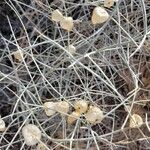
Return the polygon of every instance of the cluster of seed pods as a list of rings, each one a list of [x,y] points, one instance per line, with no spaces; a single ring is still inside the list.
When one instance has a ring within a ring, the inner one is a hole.
[[[59,23],[61,28],[68,31],[72,31],[74,26],[74,21],[72,17],[70,15],[69,17],[63,16],[62,12],[59,10],[57,9],[53,11],[51,15],[52,22],[53,21],[54,21],[58,23]],[[109,17],[109,16],[108,12],[102,7],[98,6],[96,7],[95,7],[92,13],[92,15],[91,20],[94,25],[96,24],[100,24],[107,21]],[[104,6],[108,8],[112,7],[115,4],[113,3],[117,0],[105,0],[104,2]]]
[[[59,23],[61,28],[67,31],[72,31],[74,26],[74,21],[72,17],[70,15],[69,17],[63,16],[62,12],[58,9],[57,9],[52,12],[51,17],[52,21],[54,21],[58,23]],[[109,19],[109,15],[107,11],[102,7],[99,6],[95,7],[92,13],[91,20],[91,21],[93,25],[100,24],[105,22]],[[14,57],[16,62],[21,62],[23,59],[23,51],[19,50],[16,51],[12,53]],[[105,7],[109,8],[113,6],[116,1],[119,1],[117,0],[104,0],[104,7]],[[76,52],[76,48],[72,45],[69,45],[68,47],[68,51],[72,54],[74,54]]]
[[[82,116],[84,116],[87,122],[92,123],[90,124],[100,123],[104,117],[103,112],[101,109],[96,106],[91,106],[93,105],[88,106],[88,102],[85,100],[79,100],[75,102],[73,106],[74,107],[74,111],[69,114],[68,113],[70,109],[69,104],[69,103],[65,101],[57,102],[45,102],[44,105],[44,109],[47,116],[51,116],[55,114],[57,112],[61,114],[63,116],[67,115],[67,122],[70,126],[72,124],[78,119]]]

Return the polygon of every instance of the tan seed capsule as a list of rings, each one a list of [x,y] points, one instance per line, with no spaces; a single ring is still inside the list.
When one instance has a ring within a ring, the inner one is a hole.
[[[21,62],[23,59],[23,52],[20,50],[16,50],[18,51],[13,52],[13,55],[16,60],[16,61]]]
[[[92,124],[96,124],[101,122],[103,119],[104,118],[103,111],[101,111],[101,109],[97,107],[93,106],[90,106],[88,111],[85,115],[86,121],[87,121]]]
[[[80,113],[73,111],[75,112],[73,112],[68,116],[67,123],[70,125],[74,123],[80,116]]]
[[[56,111],[55,112],[55,107],[56,103],[52,102],[45,102],[43,106],[44,106],[44,109],[47,116],[51,116],[54,115]]]
[[[37,146],[36,150],[47,150],[43,143],[39,143]]]
[[[60,101],[62,102],[57,102],[55,106],[55,110],[61,114],[62,115],[66,115],[68,113],[69,109],[69,103],[65,101]]]
[[[26,145],[30,146],[35,145],[40,141],[41,137],[41,131],[40,130],[36,125],[32,124],[27,124],[29,125],[25,125],[22,129],[22,134],[24,138]]]
[[[104,2],[104,6],[108,8],[112,7],[114,4],[115,0],[105,0]]]
[[[74,26],[72,17],[64,17],[60,22],[60,24],[61,28],[65,30],[70,31],[73,29],[73,25]]]
[[[53,11],[51,16],[53,21],[58,22],[60,22],[63,18],[63,16],[61,12],[57,9]]]
[[[133,128],[140,127],[143,123],[143,119],[141,118],[142,117],[136,114],[133,114],[130,119],[129,126],[129,127]]]
[[[72,45],[69,45],[68,47],[68,51],[72,54],[74,54],[76,52],[76,48]]]
[[[6,128],[4,120],[2,120],[1,116],[0,118],[0,132],[6,131],[5,130]]]
[[[81,114],[86,112],[88,108],[88,104],[87,101],[83,100],[78,100],[80,101],[76,101],[74,107],[76,111],[77,112]]]
[[[101,7],[97,7],[95,8],[94,9],[92,14],[92,18],[91,19],[93,24],[96,25],[94,24],[99,24],[103,23],[107,21],[109,17],[109,15],[105,9]]]

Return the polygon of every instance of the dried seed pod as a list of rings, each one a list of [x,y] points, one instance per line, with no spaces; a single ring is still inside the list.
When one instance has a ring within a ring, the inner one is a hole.
[[[69,109],[69,103],[65,101],[60,101],[62,102],[57,102],[55,106],[55,110],[61,114],[62,115],[66,115],[68,113]]]
[[[92,124],[100,123],[103,119],[104,118],[103,111],[99,108],[94,106],[90,106],[88,111],[85,115],[86,121],[87,121]]]
[[[6,127],[4,120],[2,120],[1,116],[0,118],[0,132],[1,132],[5,131]]]
[[[16,61],[21,62],[23,59],[23,52],[20,50],[16,50],[18,51],[13,52],[13,55]]]
[[[70,31],[72,30],[74,25],[72,17],[64,17],[60,22],[60,24],[61,28],[65,30]]]
[[[143,119],[141,118],[142,117],[137,114],[133,114],[130,119],[129,126],[129,127],[133,128],[140,127],[143,123]]]
[[[76,111],[77,112],[81,114],[86,112],[88,108],[88,105],[87,101],[83,100],[78,100],[80,101],[76,101],[74,105],[74,107]]]
[[[80,116],[80,113],[79,112],[75,112],[75,111],[71,113],[68,117],[67,121],[69,125],[73,124]]]
[[[53,11],[51,16],[53,21],[58,22],[60,22],[63,18],[63,16],[61,12],[57,9]]]
[[[92,18],[91,19],[93,24],[95,25],[96,24],[100,24],[107,21],[109,17],[109,15],[105,9],[101,7],[95,7],[92,14]]]
[[[68,51],[72,54],[73,54],[77,51],[76,50],[75,46],[71,45],[68,46]]]
[[[37,146],[36,150],[47,150],[43,143],[39,143]]]
[[[40,141],[41,137],[41,131],[40,130],[36,125],[32,124],[27,124],[29,125],[25,125],[22,129],[22,132],[26,145],[30,146],[35,145]]]
[[[115,0],[105,0],[104,2],[104,6],[108,8],[112,7],[114,4]]]
[[[52,102],[45,102],[43,106],[44,106],[44,109],[47,116],[51,116],[55,114],[56,110],[55,109],[56,103]]]

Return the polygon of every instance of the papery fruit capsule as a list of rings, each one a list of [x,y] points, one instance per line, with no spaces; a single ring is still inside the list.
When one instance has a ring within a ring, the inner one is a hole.
[[[36,125],[32,124],[27,124],[29,125],[25,125],[22,129],[22,134],[24,138],[26,145],[30,146],[35,145],[40,141],[41,137],[41,131],[40,130]]]
[[[100,24],[107,21],[109,17],[109,15],[105,9],[101,7],[95,7],[92,14],[92,18],[91,19],[93,24],[95,25],[96,24]]]
[[[62,102],[56,102],[55,109],[55,110],[61,114],[62,115],[66,115],[68,113],[69,109],[69,103],[65,101],[60,101]]]
[[[142,117],[137,114],[133,114],[130,119],[129,126],[129,127],[134,128],[139,127],[143,124],[143,120]]]
[[[104,2],[104,6],[108,8],[112,7],[114,5],[115,1],[116,0],[105,0]]]
[[[70,125],[74,123],[80,116],[80,113],[78,112],[74,112],[76,111],[73,112],[68,116],[67,123]]]
[[[55,114],[56,111],[55,108],[56,103],[54,102],[45,102],[43,106],[44,106],[44,109],[47,116],[51,116]]]
[[[63,16],[61,12],[57,9],[53,11],[51,16],[53,21],[58,22],[60,22],[63,18]]]
[[[13,52],[13,55],[16,61],[21,62],[23,59],[23,52],[20,50],[16,50],[18,51]]]
[[[60,24],[61,28],[65,30],[70,31],[72,30],[74,25],[72,17],[64,17],[60,22]]]
[[[4,120],[0,117],[0,132],[1,132],[5,131],[6,127]]]
[[[76,47],[72,45],[69,45],[68,47],[68,51],[72,54],[74,54],[76,51]]]
[[[90,106],[88,111],[85,115],[86,121],[92,124],[100,123],[103,119],[104,118],[103,111],[99,108],[94,106]]]
[[[88,104],[87,101],[83,100],[79,100],[75,102],[74,106],[75,110],[81,114],[86,112],[88,108]]]

